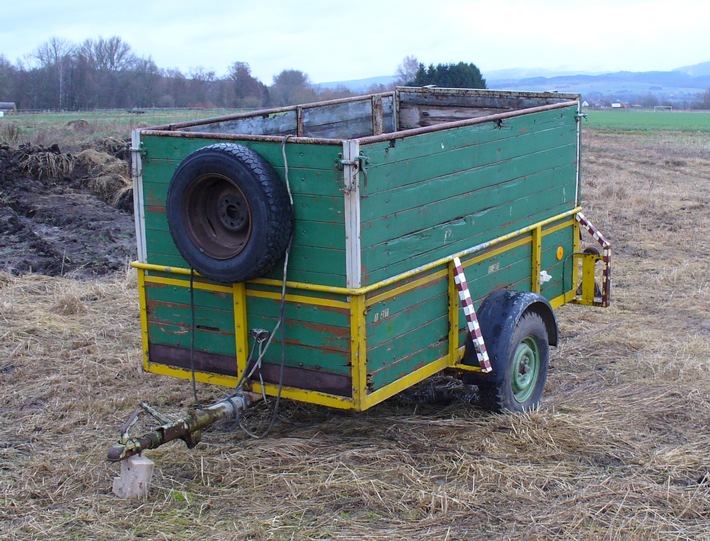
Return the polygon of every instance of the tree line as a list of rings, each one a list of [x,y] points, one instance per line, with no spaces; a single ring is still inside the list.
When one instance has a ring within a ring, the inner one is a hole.
[[[79,45],[58,37],[51,38],[36,49],[24,62],[19,61],[14,65],[0,53],[0,101],[14,101],[19,110],[77,110],[164,107],[250,108],[275,107],[345,97],[353,94],[346,88],[320,89],[311,83],[307,74],[296,69],[285,69],[275,76],[269,86],[253,76],[248,62],[236,61],[230,65],[226,76],[218,77],[215,72],[199,67],[184,73],[177,69],[160,69],[151,58],[142,58],[135,54],[130,45],[117,36],[108,38],[88,39]],[[415,57],[407,56],[397,69],[397,79],[394,84],[427,85],[485,88],[485,83],[475,65],[461,63],[424,67]],[[379,85],[371,88],[370,92],[384,91],[392,88]]]
[[[217,77],[214,71],[196,68],[186,74],[177,69],[160,69],[151,58],[141,58],[119,37],[88,39],[79,45],[55,36],[37,48],[24,63],[12,64],[0,54],[0,101],[14,101],[19,110],[38,109],[71,110],[158,107],[259,107],[267,105],[279,106],[294,98],[310,100],[315,97],[307,75],[296,70],[285,70],[274,78],[270,88],[252,76],[249,65],[244,62],[234,62],[225,77]]]

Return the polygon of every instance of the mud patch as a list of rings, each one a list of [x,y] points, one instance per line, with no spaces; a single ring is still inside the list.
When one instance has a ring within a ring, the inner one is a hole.
[[[71,154],[63,153],[55,145],[49,149],[25,146],[15,149],[5,146],[0,147],[0,268],[13,274],[34,273],[57,275],[98,276],[124,269],[135,256],[135,238],[133,216],[124,209],[130,209],[132,197],[126,197],[128,186],[128,165],[112,155],[101,156],[105,169],[97,165],[87,166],[86,160],[79,160]],[[122,210],[115,207],[122,193]],[[111,182],[101,180],[110,176]]]

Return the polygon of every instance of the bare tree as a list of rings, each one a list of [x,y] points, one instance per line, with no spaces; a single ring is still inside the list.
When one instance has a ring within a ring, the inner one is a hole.
[[[83,43],[79,49],[80,54],[84,56],[94,68],[99,71],[110,72],[119,72],[131,67],[137,58],[132,52],[130,46],[119,37],[115,36],[107,39],[100,37],[96,40],[88,39]]]
[[[310,82],[307,74],[297,70],[284,70],[273,78],[273,84],[270,88],[271,97],[275,105],[290,105],[298,103],[305,103],[317,100],[317,94]]]
[[[63,109],[65,100],[64,94],[65,78],[66,71],[72,55],[76,48],[75,45],[62,38],[56,37],[52,37],[46,42],[38,47],[32,56],[39,61],[40,65],[48,71],[55,73],[58,84],[58,105],[59,109]]]
[[[125,94],[125,89],[119,86],[127,83],[127,79],[120,76],[135,66],[138,58],[131,52],[131,47],[119,37],[115,36],[107,39],[100,37],[96,40],[88,39],[79,47],[78,52],[84,66],[92,73],[93,91],[95,98],[95,107],[115,107],[120,104]]]
[[[13,66],[6,58],[4,55],[0,54],[0,99],[5,100],[10,100],[14,90],[14,82],[16,69]]]
[[[229,69],[229,77],[232,81],[234,85],[234,91],[237,107],[257,107],[263,104],[265,97],[265,87],[260,81],[251,75],[251,69],[248,63],[244,62],[234,62]]]
[[[405,85],[414,81],[420,66],[420,63],[415,56],[405,56],[401,64],[397,67],[396,74],[396,84],[401,85]]]

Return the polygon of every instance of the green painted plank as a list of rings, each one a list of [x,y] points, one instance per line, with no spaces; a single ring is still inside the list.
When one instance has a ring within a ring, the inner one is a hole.
[[[575,171],[570,177],[560,177],[558,181],[575,185],[576,179],[576,149],[572,144],[510,158],[504,162],[486,163],[471,163],[452,172],[443,171],[442,167],[434,162],[430,163],[431,175],[422,177],[419,181],[406,183],[394,189],[369,195],[363,198],[361,204],[361,220],[365,223],[373,219],[394,214],[413,208],[426,208],[430,203],[466,195],[475,191],[543,172],[548,172],[552,175],[568,174],[569,169]],[[569,196],[574,198],[574,190]],[[419,171],[416,176],[421,176]]]
[[[289,168],[289,179],[291,191],[294,195],[307,194],[329,197],[342,198],[343,172],[338,170],[296,169]],[[143,161],[143,182],[164,185],[167,194],[167,187],[170,183],[172,177],[180,162],[154,159]],[[276,170],[283,180],[283,171]]]
[[[148,301],[154,301],[162,303],[172,303],[184,305],[190,305],[190,288],[156,283],[146,282],[146,293]],[[233,311],[233,296],[229,293],[207,291],[200,289],[194,289],[193,295],[194,299],[194,304],[196,307],[228,312]],[[189,277],[183,276],[179,278],[189,282]]]
[[[152,301],[148,301],[147,307],[149,320],[155,323],[159,322],[163,323],[168,322],[178,325],[186,325],[191,326],[193,311],[189,305]],[[196,328],[201,329],[208,330],[212,332],[221,332],[234,335],[234,318],[233,311],[216,310],[212,308],[208,309],[201,307],[195,306],[194,310],[195,324]]]
[[[409,308],[380,321],[376,324],[368,327],[368,371],[376,371],[386,365],[390,364],[414,351],[428,347],[432,343],[447,340],[448,326],[448,295],[441,294],[436,297],[429,298],[412,304]]]
[[[388,343],[383,343],[372,349],[368,348],[368,374],[373,373],[389,365],[394,364],[435,343],[447,342],[448,334],[448,313],[431,317],[427,326],[416,328],[400,334]]]
[[[370,256],[381,256],[381,261],[376,257],[364,258],[365,265],[391,262],[424,255],[431,251],[444,248],[443,254],[455,252],[448,247],[468,247],[464,243],[484,239],[489,240],[574,208],[574,204],[566,199],[564,187],[554,186],[544,191],[533,191],[522,197],[512,200],[503,197],[482,209],[466,215],[460,215],[448,222],[437,224],[432,227],[415,231],[411,234],[399,236],[375,245],[363,246],[363,254]]]
[[[448,341],[443,341],[433,343],[425,349],[411,353],[410,355],[403,357],[372,374],[368,374],[371,382],[371,390],[375,391],[408,375],[416,370],[425,366],[448,354]]]
[[[146,241],[149,263],[160,264],[188,268],[187,264],[182,258],[171,237],[163,231],[157,231],[150,229],[145,230]],[[155,258],[150,257],[151,253]]]
[[[351,340],[349,327],[343,327],[321,323],[312,323],[286,318],[284,322],[286,343],[290,345],[308,347],[323,350],[346,353],[349,351]],[[278,313],[273,316],[265,315],[252,311],[249,301],[247,318],[249,329],[259,328],[271,331],[275,328],[278,321]],[[275,341],[281,341],[281,329],[276,332]]]
[[[307,281],[311,283],[322,283],[326,285],[341,285],[345,283],[345,248],[331,248],[320,246],[304,246],[294,242],[289,259],[288,276],[291,281]],[[182,258],[169,233],[161,230],[147,229],[145,232],[148,257],[148,263],[176,267],[189,268],[187,262]],[[281,279],[283,263],[278,261],[271,272],[264,277],[268,278]],[[312,278],[304,279],[305,275],[312,276],[329,275],[328,282],[311,282]],[[316,232],[306,231],[310,238],[328,240],[327,235],[319,236]]]
[[[443,224],[377,245],[362,249],[363,279],[364,284],[373,283],[476,245],[571,209],[573,205],[566,202],[544,208],[545,202],[550,201],[550,194],[543,192],[531,195],[508,207],[495,207]],[[480,223],[486,224],[486,231],[479,233],[473,226]],[[544,207],[534,215],[527,214],[536,204]],[[561,189],[557,199],[562,199]]]
[[[287,333],[284,362],[284,366],[317,370],[329,373],[349,376],[351,372],[349,352],[319,347],[314,347],[289,341]],[[281,366],[281,353],[282,347],[281,342],[274,339],[263,359],[263,363]],[[277,338],[281,332],[277,330]]]
[[[298,248],[303,247],[311,247],[341,250],[345,251],[345,228],[343,223],[338,224],[323,222],[314,222],[298,218],[295,223],[293,243],[293,257],[298,258]],[[172,241],[166,214],[150,208],[145,214],[145,228],[157,234],[161,234]]]
[[[299,193],[294,193],[294,213],[297,220],[305,218],[311,221],[317,221],[335,223],[344,223],[344,199],[341,194],[337,196],[330,196],[317,194]],[[167,198],[168,184],[143,180],[144,196],[144,206],[149,210],[155,212],[161,211],[165,213],[165,203]]]
[[[286,330],[285,366],[302,367],[349,376],[350,370],[350,351],[326,347],[322,345],[301,344],[295,339],[288,338],[293,334],[291,326],[287,321]],[[189,318],[182,324],[150,318],[148,326],[149,330],[149,340],[153,344],[190,348],[192,339]],[[198,327],[195,331],[195,350],[231,356],[237,355],[234,334]],[[280,331],[277,331],[277,336],[270,346],[264,358],[264,362],[279,365],[281,361]],[[273,329],[274,319],[254,317],[249,323],[257,328]],[[314,343],[319,343],[319,338],[314,335],[309,338]],[[326,336],[335,337],[335,332],[331,331]],[[250,350],[253,343],[250,338]]]
[[[362,191],[368,196],[392,190],[396,191],[407,185],[480,167],[498,164],[502,165],[515,158],[562,148],[569,156],[571,161],[576,161],[576,131],[569,130],[552,130],[540,133],[530,133],[502,140],[469,147],[440,149],[438,154],[413,157],[406,161],[379,164],[370,159],[370,164],[367,169],[368,177],[367,187]]]
[[[350,325],[350,309],[327,306],[319,306],[295,302],[286,302],[285,307],[285,319],[296,324],[301,323],[305,325],[330,327],[344,329],[349,339]],[[255,317],[264,317],[279,318],[281,300],[269,299],[247,295],[248,318]],[[345,349],[350,348],[348,344]]]
[[[339,293],[316,291],[311,291],[305,290],[295,287],[287,287],[286,292],[287,295],[298,295],[309,299],[313,302],[337,301],[348,305],[347,310],[349,314],[350,297]],[[250,298],[253,293],[260,292],[270,293],[276,295],[280,298],[281,294],[281,285],[271,285],[253,282],[247,282],[247,294]],[[298,301],[296,304],[302,304],[305,306],[310,306],[307,302]],[[341,308],[334,308],[337,310],[341,310]]]
[[[174,137],[155,135],[141,135],[141,142],[146,154],[144,159],[152,160],[156,159],[181,161],[191,153],[206,146],[217,143],[229,143],[238,144],[252,149],[264,157],[276,169],[283,168],[282,146],[280,142],[237,140],[227,140],[218,138],[202,137]],[[336,141],[333,145],[294,143],[286,143],[286,155],[290,177],[291,170],[300,168],[311,169],[334,169],[342,149],[342,145]]]
[[[448,313],[448,278],[444,278],[429,283],[386,300],[381,301],[371,306],[366,317],[368,350],[379,346],[419,326],[426,326],[432,318]]]
[[[344,275],[340,275],[330,274],[326,272],[317,272],[318,268],[323,269],[320,265],[314,269],[314,264],[309,267],[307,263],[304,263],[304,269],[296,268],[290,261],[288,272],[288,281],[339,287],[345,287],[345,279]],[[169,267],[184,268],[189,268],[189,266],[179,254],[171,254],[149,251],[147,254],[147,263]],[[275,267],[265,278],[277,280],[281,280],[282,270],[282,264],[278,263]],[[317,254],[314,254],[314,261],[318,261]],[[344,253],[342,257],[344,268]]]
[[[464,268],[471,296],[475,300],[486,296],[495,289],[519,282],[527,283],[527,289],[530,289],[531,262],[531,246],[527,244],[513,249],[476,264]]]
[[[391,141],[363,145],[361,150],[368,157],[371,164],[377,164],[403,162],[441,154],[442,150],[479,146],[492,142],[500,142],[526,134],[535,134],[540,132],[561,130],[576,133],[576,107],[572,107],[552,111],[531,113],[503,120],[500,124],[494,122],[490,122],[412,136],[407,136]]]
[[[192,334],[190,330],[190,320],[180,324],[149,318],[148,327],[149,341],[153,344],[191,348],[192,340]],[[233,356],[237,355],[234,335],[197,328],[195,332],[194,344],[195,350]]]
[[[475,189],[466,193],[459,193],[445,199],[436,200],[391,214],[383,215],[379,218],[362,223],[361,238],[363,250],[387,241],[446,223],[453,219],[474,214],[498,206],[508,206],[526,200],[529,194],[544,193],[550,195],[550,201],[544,201],[537,197],[529,201],[531,207],[541,210],[560,200],[567,200],[573,207],[575,198],[574,181],[564,183],[559,177],[564,176],[569,179],[575,170],[573,164],[553,170],[549,170]],[[428,201],[427,195],[432,196],[434,192],[427,186],[420,186],[414,195],[410,195],[409,201]],[[490,230],[491,226],[485,222],[475,223],[477,229],[484,228]],[[462,180],[458,186],[466,186],[467,182]],[[490,175],[491,182],[496,182],[495,176]],[[448,189],[442,187],[442,191],[445,196]],[[401,206],[403,196],[398,203],[391,204]]]

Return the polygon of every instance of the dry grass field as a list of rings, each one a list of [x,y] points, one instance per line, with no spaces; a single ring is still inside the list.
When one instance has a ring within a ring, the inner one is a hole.
[[[360,415],[283,402],[275,428],[266,439],[251,439],[236,426],[219,426],[206,433],[196,450],[175,442],[146,454],[157,463],[149,496],[145,501],[120,501],[110,491],[118,466],[105,462],[105,452],[141,399],[168,413],[177,413],[192,403],[191,383],[141,373],[136,276],[129,270],[98,279],[0,274],[0,538],[10,540],[169,540],[459,540],[470,539],[581,540],[710,539],[710,133],[605,133],[586,130],[584,196],[586,214],[614,243],[613,306],[605,310],[567,305],[559,310],[561,346],[553,350],[546,395],[538,411],[520,415],[493,415],[476,406],[476,395],[451,379],[437,378]],[[258,405],[245,421],[254,428],[269,421],[269,406]],[[206,402],[222,397],[226,390],[198,385],[199,398]]]

